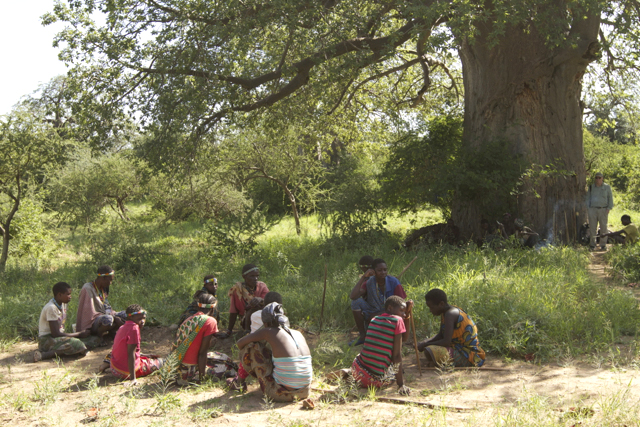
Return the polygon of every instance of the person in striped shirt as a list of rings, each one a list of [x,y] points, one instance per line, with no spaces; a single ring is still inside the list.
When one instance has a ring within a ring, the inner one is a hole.
[[[410,389],[404,385],[401,348],[408,335],[404,322],[413,305],[413,301],[407,301],[396,295],[392,295],[385,300],[383,313],[373,318],[369,325],[361,352],[354,360],[351,369],[352,377],[363,387],[375,386],[380,388],[390,384],[394,378],[398,386],[398,392],[403,395],[410,395]]]

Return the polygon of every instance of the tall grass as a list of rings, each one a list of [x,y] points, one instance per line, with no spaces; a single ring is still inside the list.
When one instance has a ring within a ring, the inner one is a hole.
[[[302,236],[295,235],[293,221],[285,220],[259,239],[255,252],[228,256],[211,256],[202,226],[195,221],[169,225],[149,216],[144,220],[134,220],[135,225],[112,224],[91,235],[61,236],[67,248],[51,262],[52,268],[45,270],[12,261],[0,279],[0,338],[35,335],[40,310],[50,297],[51,286],[60,279],[69,282],[75,289],[74,299],[83,283],[93,279],[97,265],[110,264],[117,270],[109,299],[116,309],[123,309],[130,304],[139,303],[148,310],[151,321],[165,326],[175,322],[206,274],[216,274],[220,283],[219,298],[222,313],[228,310],[227,290],[240,279],[241,266],[250,261],[260,266],[261,278],[271,290],[280,292],[292,323],[314,331],[319,326],[325,263],[328,271],[324,319],[324,328],[336,331],[349,330],[353,325],[348,295],[358,277],[357,260],[365,254],[386,259],[391,274],[397,275],[415,256],[419,257],[401,280],[408,296],[416,301],[416,324],[419,335],[424,337],[436,333],[440,322],[428,313],[423,297],[427,290],[437,287],[448,293],[450,302],[466,310],[478,325],[481,345],[491,352],[517,356],[533,353],[541,357],[586,352],[596,346],[608,346],[622,335],[636,335],[640,322],[636,300],[627,292],[606,288],[587,274],[588,252],[571,248],[551,248],[539,251],[508,250],[496,252],[469,247],[434,246],[415,252],[400,251],[398,244],[408,229],[410,218],[389,218],[389,232],[345,238],[327,235],[314,216],[304,217]],[[417,226],[438,220],[436,215],[423,213]],[[70,305],[69,324],[74,322],[77,307],[75,299]]]

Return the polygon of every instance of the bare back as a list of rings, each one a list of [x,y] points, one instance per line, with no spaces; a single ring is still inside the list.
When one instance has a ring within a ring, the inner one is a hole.
[[[278,328],[270,327],[268,328],[264,328],[265,337],[272,349],[273,357],[279,358],[282,357],[308,356],[310,353],[307,343],[303,335],[296,330],[290,329],[293,339],[285,330]]]

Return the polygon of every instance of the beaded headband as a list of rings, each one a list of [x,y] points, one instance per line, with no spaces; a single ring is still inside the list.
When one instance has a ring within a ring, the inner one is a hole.
[[[200,308],[213,308],[217,305],[216,303],[210,304],[197,303]]]
[[[217,284],[217,279],[215,278],[211,278],[204,280],[204,282],[205,284],[213,282],[213,283]]]
[[[243,275],[241,276],[244,276],[251,272],[256,271],[260,270],[259,269],[258,267],[254,267],[250,269],[249,269],[241,274]]]
[[[138,314],[142,314],[146,315],[148,313],[144,310],[140,310],[140,311],[133,312],[131,313],[127,313],[127,316],[130,317],[131,317]]]
[[[112,271],[108,273],[97,273],[97,276],[112,276],[114,275],[114,271]]]

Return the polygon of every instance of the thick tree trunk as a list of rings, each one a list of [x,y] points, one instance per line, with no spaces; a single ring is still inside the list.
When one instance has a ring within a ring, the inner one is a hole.
[[[531,192],[511,197],[511,211],[529,224],[544,238],[555,237],[565,241],[573,241],[576,233],[576,212],[584,220],[585,173],[582,132],[581,78],[597,50],[596,38],[600,20],[594,17],[574,25],[572,30],[580,33],[576,48],[550,50],[534,30],[528,33],[519,27],[508,29],[496,47],[490,47],[486,36],[491,28],[481,28],[481,34],[471,43],[463,41],[460,51],[463,67],[465,93],[464,140],[467,147],[476,148],[490,141],[505,139],[511,149],[504,156],[520,156],[529,163],[542,166],[554,164],[558,169],[570,171],[569,175],[544,178],[534,187],[539,197]],[[452,217],[466,237],[479,236],[481,218],[499,219],[504,205],[461,200],[455,200]],[[496,194],[479,195],[486,201],[499,199]]]
[[[6,263],[8,259],[8,253],[10,238],[10,229],[11,223],[16,213],[19,209],[20,203],[20,194],[18,197],[14,199],[13,205],[5,220],[1,225],[0,228],[2,231],[2,251],[0,255],[0,272],[4,271],[6,267]]]

